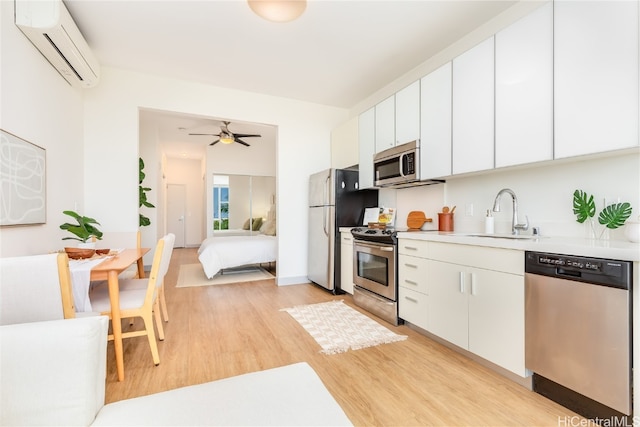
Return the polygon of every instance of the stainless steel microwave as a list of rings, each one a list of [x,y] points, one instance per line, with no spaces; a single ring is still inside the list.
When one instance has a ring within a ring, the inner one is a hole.
[[[415,182],[420,181],[419,149],[419,141],[415,140],[377,153],[374,157],[374,185],[378,187],[393,186],[398,186]]]

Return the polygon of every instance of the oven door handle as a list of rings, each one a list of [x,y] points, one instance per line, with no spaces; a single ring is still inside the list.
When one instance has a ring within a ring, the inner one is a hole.
[[[380,247],[379,250],[382,251],[389,252],[393,252],[394,250],[394,248],[392,247]]]

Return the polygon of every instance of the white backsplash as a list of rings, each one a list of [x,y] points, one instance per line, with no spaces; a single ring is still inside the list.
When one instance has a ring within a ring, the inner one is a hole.
[[[380,206],[397,206],[396,227],[406,227],[406,219],[409,212],[415,210],[424,211],[427,217],[433,217],[434,223],[424,225],[423,229],[437,229],[437,214],[443,206],[456,207],[454,222],[455,231],[468,232],[483,232],[486,210],[491,209],[497,193],[504,188],[511,188],[518,198],[519,222],[524,222],[526,214],[529,219],[530,227],[540,227],[541,234],[551,236],[584,237],[588,236],[586,224],[578,224],[572,211],[573,190],[581,189],[595,197],[598,215],[606,200],[607,204],[619,201],[630,203],[633,210],[631,219],[637,220],[640,213],[640,153],[636,152],[589,159],[576,159],[543,165],[505,169],[469,176],[448,179],[445,184],[425,186],[395,190],[380,190]],[[496,233],[511,232],[512,202],[508,194],[501,197],[501,212],[494,213]],[[610,231],[610,239],[624,240],[623,228]],[[471,206],[474,214],[469,215]]]

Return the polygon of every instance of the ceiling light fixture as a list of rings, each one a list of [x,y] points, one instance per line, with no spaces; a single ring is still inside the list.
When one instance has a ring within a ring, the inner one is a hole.
[[[220,142],[224,144],[230,144],[234,142],[234,138],[232,136],[226,135],[221,135],[220,138]]]
[[[306,8],[307,2],[306,0],[247,0],[250,8],[259,16],[269,21],[276,22],[290,22],[302,15]]]

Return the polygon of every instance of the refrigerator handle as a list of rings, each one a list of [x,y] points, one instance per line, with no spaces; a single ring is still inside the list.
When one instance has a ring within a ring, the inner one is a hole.
[[[330,175],[326,178],[325,183],[323,190],[323,205],[328,205],[329,203],[328,196],[329,192],[329,188],[331,176]]]
[[[328,206],[329,202],[328,198],[330,181],[332,176],[330,175],[326,177],[323,193],[324,191],[323,198],[323,229],[326,236],[329,236],[329,223]]]
[[[329,236],[329,225],[328,221],[329,217],[328,212],[329,206],[325,205],[323,207],[323,229],[326,236]]]

